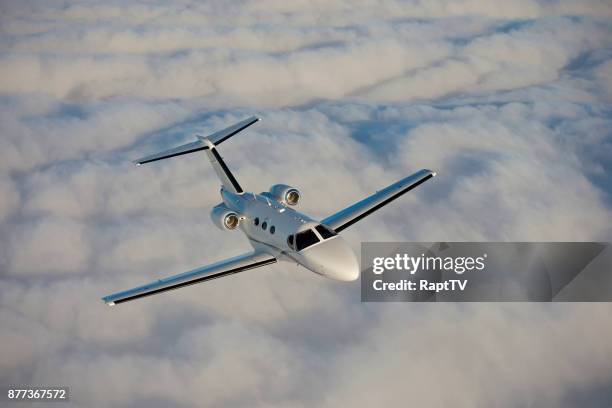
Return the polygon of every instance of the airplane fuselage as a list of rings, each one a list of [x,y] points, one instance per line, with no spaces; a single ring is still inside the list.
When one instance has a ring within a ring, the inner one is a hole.
[[[239,216],[240,220],[238,228],[245,234],[255,249],[265,252],[281,260],[297,263],[314,272],[332,279],[343,281],[353,281],[359,277],[359,264],[353,251],[345,240],[327,227],[265,193],[257,194],[249,192],[234,193],[221,187],[221,196],[226,207],[236,212]]]

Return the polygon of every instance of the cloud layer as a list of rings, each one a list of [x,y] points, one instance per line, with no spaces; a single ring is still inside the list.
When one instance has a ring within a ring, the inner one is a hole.
[[[605,1],[522,1],[507,3],[471,1],[251,2],[167,3],[161,2],[4,2],[0,7],[0,284],[0,384],[70,385],[74,403],[84,406],[359,406],[411,404],[422,406],[597,406],[611,397],[612,341],[608,304],[496,305],[361,304],[357,284],[340,284],[318,278],[302,268],[280,264],[109,310],[98,300],[103,295],[242,252],[249,247],[245,237],[216,230],[207,214],[219,200],[217,180],[204,158],[196,154],[148,166],[132,167],[130,159],[181,143],[257,113],[264,120],[222,146],[223,155],[245,187],[259,192],[280,181],[297,186],[303,193],[302,211],[321,218],[420,168],[436,169],[439,178],[346,232],[356,252],[362,240],[601,240],[612,240],[612,133],[612,7]]]

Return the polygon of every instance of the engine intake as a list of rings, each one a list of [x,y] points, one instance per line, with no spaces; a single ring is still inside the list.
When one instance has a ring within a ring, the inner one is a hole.
[[[211,214],[211,218],[213,222],[219,229],[224,230],[232,230],[236,229],[239,225],[240,221],[239,215],[235,212],[227,207],[223,204],[220,204],[212,208]]]
[[[270,188],[269,193],[278,201],[284,204],[293,206],[297,205],[301,197],[300,193],[298,189],[284,184],[276,184]]]

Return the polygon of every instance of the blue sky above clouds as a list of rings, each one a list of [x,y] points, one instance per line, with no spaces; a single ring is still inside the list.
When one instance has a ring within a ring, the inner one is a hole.
[[[192,134],[211,132],[255,113],[264,120],[222,146],[222,153],[244,187],[260,192],[280,181],[299,187],[303,194],[302,210],[320,218],[418,169],[434,168],[440,176],[345,234],[357,252],[361,240],[553,240],[612,240],[612,6],[606,1],[519,1],[507,2],[456,1],[194,2],[3,2],[0,6],[0,287],[0,384],[68,384],[78,406],[360,406],[412,404],[420,406],[603,406],[611,398],[612,338],[608,304],[390,305],[359,303],[359,284],[336,284],[299,268],[280,264],[109,310],[99,299],[102,295],[237,254],[249,247],[244,237],[215,229],[208,210],[219,201],[217,180],[205,157],[192,155],[147,166],[133,167],[131,159],[192,139]]]

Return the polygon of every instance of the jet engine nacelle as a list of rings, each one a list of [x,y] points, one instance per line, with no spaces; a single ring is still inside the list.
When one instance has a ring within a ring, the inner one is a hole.
[[[230,209],[223,204],[220,204],[212,208],[211,217],[213,222],[219,229],[224,230],[233,230],[237,228],[239,224],[240,220],[239,215],[234,211]]]
[[[298,204],[300,197],[300,193],[298,189],[284,184],[276,184],[271,187],[269,191],[270,193],[275,199],[284,204],[294,206]]]

